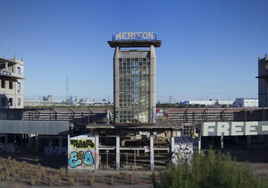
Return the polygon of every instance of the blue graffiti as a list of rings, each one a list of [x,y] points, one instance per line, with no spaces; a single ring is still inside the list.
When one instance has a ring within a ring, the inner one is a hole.
[[[94,160],[91,152],[90,151],[86,151],[85,155],[84,156],[84,164],[86,165],[90,165],[94,164]]]
[[[92,153],[90,151],[86,151],[85,154],[83,151],[79,151],[78,153],[75,151],[74,150],[71,154],[70,158],[68,159],[68,163],[71,168],[74,168],[83,164],[89,166],[89,165],[93,165],[94,163],[94,159]]]
[[[68,163],[71,168],[74,168],[82,164],[82,160],[80,159],[78,159],[77,154],[77,152],[73,151],[71,154],[70,158],[68,159]]]

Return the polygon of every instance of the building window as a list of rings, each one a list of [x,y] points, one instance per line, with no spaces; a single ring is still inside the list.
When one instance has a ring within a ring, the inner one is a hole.
[[[20,82],[17,82],[17,90],[19,93],[21,89],[21,85]]]
[[[1,98],[1,106],[6,106],[6,98]]]
[[[1,88],[5,88],[5,80],[1,80]]]
[[[21,98],[17,98],[17,105],[20,106],[21,104]]]
[[[13,98],[9,98],[9,106],[13,106]]]
[[[9,82],[9,89],[13,89],[13,82]]]
[[[17,74],[19,74],[20,76],[21,72],[21,68],[19,67],[17,67]]]

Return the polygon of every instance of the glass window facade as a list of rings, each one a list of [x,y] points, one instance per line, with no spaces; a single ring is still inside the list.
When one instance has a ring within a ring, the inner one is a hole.
[[[119,123],[148,123],[150,116],[150,57],[142,58],[128,57],[130,58],[119,58]]]

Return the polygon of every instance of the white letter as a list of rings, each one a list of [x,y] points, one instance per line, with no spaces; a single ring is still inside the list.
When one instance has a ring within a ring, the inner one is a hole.
[[[133,33],[132,32],[128,32],[128,39],[133,39]]]
[[[223,132],[223,136],[229,136],[229,132],[230,126],[228,122],[217,122],[217,136],[221,136]]]
[[[147,39],[147,32],[143,32],[142,37],[144,38],[142,39]]]
[[[244,135],[244,133],[242,131],[242,127],[244,126],[244,122],[232,122],[231,127],[231,136],[240,135]]]
[[[126,32],[122,32],[122,39],[127,39],[127,33]]]
[[[212,136],[207,134],[210,132],[214,132],[215,128],[215,122],[204,122],[201,128],[202,128],[202,136]]]
[[[142,32],[137,32],[137,36],[140,40],[140,34],[142,34]]]
[[[257,125],[258,127],[258,122],[246,122],[245,129],[245,135],[257,135],[258,133],[256,129]],[[252,131],[254,132],[251,132]]]
[[[116,34],[116,40],[119,39],[121,39],[121,33],[117,33],[119,34]]]
[[[153,32],[148,32],[148,39],[151,39],[149,38],[154,39],[154,37]]]

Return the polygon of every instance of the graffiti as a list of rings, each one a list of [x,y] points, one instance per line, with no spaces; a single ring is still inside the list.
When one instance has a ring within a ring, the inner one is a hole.
[[[1,152],[12,153],[19,152],[17,146],[14,144],[0,144],[0,154]]]
[[[172,160],[173,164],[177,164],[178,159],[181,160],[181,159],[186,161],[190,162],[195,149],[197,148],[197,138],[192,138],[191,135],[186,134],[182,134],[181,137],[174,137],[174,147],[172,155]]]
[[[120,108],[116,107],[114,109],[114,119],[115,123],[119,123],[119,109]]]
[[[44,152],[42,152],[46,155],[67,155],[67,149],[66,147],[58,146],[53,147],[51,146],[45,146],[44,148]]]
[[[78,151],[80,152],[75,151],[71,152],[70,157],[68,159],[68,165],[72,168],[76,168],[77,166],[84,165],[89,166],[94,164],[94,159],[92,154],[89,150],[84,153],[84,151]]]
[[[151,121],[152,123],[156,123],[156,107],[154,107],[156,106],[152,107],[151,112],[152,114],[151,119],[152,117]]]
[[[85,148],[83,149],[93,148],[91,149],[95,148],[95,145],[93,141],[91,140],[71,140],[71,146],[72,144],[74,148],[79,148],[77,149]]]
[[[164,117],[168,118],[169,114],[168,116],[168,112],[167,114],[163,109],[156,109],[156,117]]]

